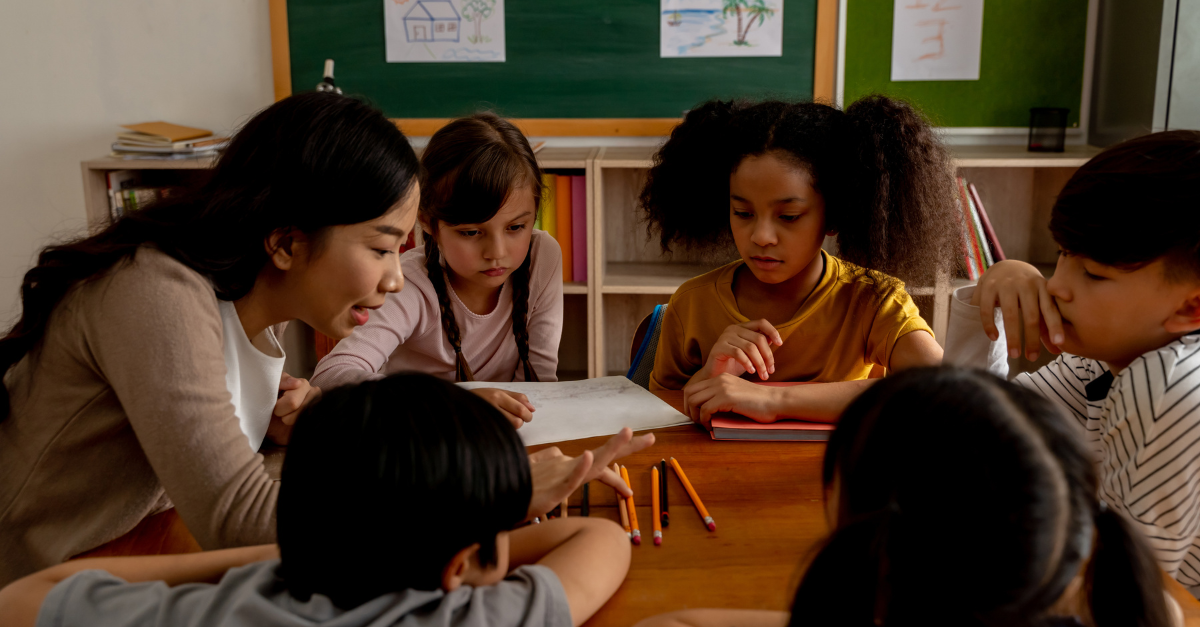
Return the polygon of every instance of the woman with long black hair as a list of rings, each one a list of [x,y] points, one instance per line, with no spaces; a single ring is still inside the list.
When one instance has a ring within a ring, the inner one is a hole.
[[[279,368],[249,395],[266,396],[268,411],[277,397],[283,356],[270,326],[297,318],[331,337],[344,337],[403,282],[397,255],[416,218],[419,163],[405,136],[377,110],[357,100],[333,94],[309,93],[286,98],[256,115],[236,135],[205,185],[176,199],[129,214],[89,237],[45,248],[22,282],[22,316],[0,341],[0,490],[0,583],[104,544],[134,528],[144,517],[174,505],[189,530],[205,549],[273,541],[277,483],[268,476],[253,435],[249,446],[237,414],[248,394],[231,397],[230,350],[261,354],[240,354],[243,384],[248,370]],[[226,341],[244,332],[242,348]],[[289,395],[304,396],[303,384]]]

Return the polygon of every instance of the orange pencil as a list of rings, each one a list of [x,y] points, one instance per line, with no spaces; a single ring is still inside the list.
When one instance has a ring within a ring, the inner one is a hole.
[[[617,494],[618,507],[622,526],[629,537],[632,538],[632,534],[627,511],[625,498],[618,493]],[[618,465],[614,462],[613,467],[614,472],[620,475],[620,470]]]
[[[635,503],[632,495],[626,499],[626,505],[632,530],[632,543],[636,545],[641,545],[641,536],[636,515]],[[630,478],[626,467],[620,466],[620,472],[622,477],[626,484],[632,490]]]
[[[651,471],[651,483],[652,517],[653,541],[656,546],[661,545],[662,541],[662,533],[660,515],[660,501],[658,488],[660,483],[658,466],[652,464]]]
[[[685,489],[709,531],[715,531],[715,522],[706,509],[697,493],[690,482],[677,460],[672,457],[669,462],[675,470]]]

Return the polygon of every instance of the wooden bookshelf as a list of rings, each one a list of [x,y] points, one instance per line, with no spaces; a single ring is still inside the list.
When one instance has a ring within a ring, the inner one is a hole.
[[[538,163],[546,171],[584,173],[587,187],[587,239],[588,281],[564,283],[564,326],[560,349],[560,378],[575,379],[627,372],[630,340],[639,322],[658,304],[665,303],[684,281],[733,260],[685,253],[664,256],[657,241],[650,239],[636,202],[656,149],[652,147],[580,147],[547,147],[537,152]],[[1054,198],[1074,171],[1100,150],[1092,147],[1072,147],[1063,153],[1029,153],[1020,146],[954,147],[953,152],[958,172],[976,186],[1007,256],[1051,269],[1058,251],[1046,228]],[[178,170],[181,177],[212,167],[212,158],[169,161],[123,159],[108,157],[82,163],[86,210],[90,228],[102,227],[110,221],[106,174],[114,170]],[[971,282],[956,278],[937,286],[909,286],[909,290],[941,341],[946,330],[950,291]]]

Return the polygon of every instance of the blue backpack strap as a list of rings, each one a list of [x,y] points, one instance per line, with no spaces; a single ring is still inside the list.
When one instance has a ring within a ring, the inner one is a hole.
[[[634,380],[635,374],[648,351],[653,352],[656,348],[655,343],[658,337],[656,331],[661,324],[662,317],[668,305],[656,305],[651,315],[650,321],[645,335],[642,340],[634,359],[627,373],[627,378]]]

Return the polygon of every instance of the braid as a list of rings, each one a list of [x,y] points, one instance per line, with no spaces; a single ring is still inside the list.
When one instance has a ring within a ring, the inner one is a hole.
[[[462,352],[461,345],[461,337],[447,289],[444,270],[441,265],[439,249],[433,235],[425,234],[426,271],[438,297],[441,321],[445,334],[455,353],[456,365],[456,381],[474,381],[474,376]]]
[[[530,249],[527,253],[524,261],[521,265],[512,275],[512,299],[513,303],[512,316],[512,327],[518,350],[519,360],[523,367],[525,381],[538,383],[539,379],[529,360],[529,334],[527,326],[527,320],[529,293],[529,285],[532,255],[532,239],[531,237]]]

